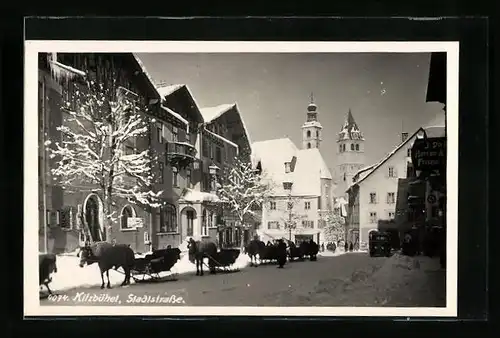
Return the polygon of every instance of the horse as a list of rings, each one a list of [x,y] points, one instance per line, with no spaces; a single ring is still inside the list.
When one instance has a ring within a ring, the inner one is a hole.
[[[133,250],[128,245],[122,244],[113,244],[106,242],[96,242],[92,244],[87,244],[83,247],[81,247],[79,252],[80,260],[79,266],[83,268],[85,265],[91,265],[97,262],[100,270],[102,283],[100,288],[104,290],[105,284],[104,277],[104,273],[106,273],[107,279],[107,289],[111,288],[109,276],[109,270],[114,267],[116,269],[122,267],[125,273],[125,278],[121,285],[121,286],[130,285],[131,271],[134,267],[135,263],[135,256]]]
[[[50,276],[53,273],[57,273],[56,255],[52,254],[39,254],[39,285],[45,285],[48,291],[49,295],[53,294],[50,288],[49,289],[49,284],[52,280]]]
[[[253,239],[255,240],[251,240],[245,248],[246,253],[249,255],[251,262],[250,261],[250,266],[256,267],[258,266],[257,261],[257,255],[259,255],[259,257],[263,257],[261,256],[265,249],[265,243],[257,239]]]
[[[216,274],[216,262],[213,260],[217,253],[217,247],[215,243],[210,241],[195,241],[192,237],[188,241],[188,253],[190,262],[196,264],[196,275],[202,276],[204,275],[203,268],[203,261],[205,257],[209,259],[209,269],[211,274]]]

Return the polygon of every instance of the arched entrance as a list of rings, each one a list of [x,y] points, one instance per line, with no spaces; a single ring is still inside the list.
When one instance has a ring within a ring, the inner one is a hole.
[[[105,233],[102,226],[102,204],[98,196],[94,194],[90,194],[86,199],[84,208],[85,222],[88,228],[92,241],[106,241]]]
[[[190,237],[194,236],[194,222],[197,217],[195,209],[191,207],[185,207],[181,212],[181,237],[183,241],[186,237]]]

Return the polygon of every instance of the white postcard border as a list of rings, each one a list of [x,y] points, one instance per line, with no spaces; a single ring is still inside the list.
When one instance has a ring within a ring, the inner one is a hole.
[[[458,103],[459,43],[454,41],[412,42],[293,42],[225,41],[86,41],[26,40],[25,45],[24,148],[24,316],[84,316],[109,315],[178,316],[204,316],[208,315],[225,316],[360,316],[457,317],[458,223]],[[129,306],[40,306],[38,288],[38,211],[38,174],[36,169],[38,160],[37,93],[38,69],[38,52],[125,52],[138,53],[375,53],[386,53],[447,52],[447,242],[446,307],[439,308],[339,307],[237,307],[141,306],[137,307]]]

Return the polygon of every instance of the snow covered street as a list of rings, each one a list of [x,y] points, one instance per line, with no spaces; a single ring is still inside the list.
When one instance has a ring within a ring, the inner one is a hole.
[[[52,291],[60,291],[78,288],[89,288],[101,285],[101,278],[99,268],[97,264],[87,265],[82,268],[79,265],[79,259],[75,253],[66,255],[58,255],[57,260],[58,273],[52,274],[52,283],[49,285]],[[189,261],[186,253],[183,253],[180,260],[174,266],[170,272],[166,272],[160,273],[160,277],[164,277],[172,275],[189,273],[196,271],[196,266]],[[112,287],[117,287],[123,282],[124,278],[123,270],[121,268],[117,270],[110,270],[109,275]],[[251,263],[248,256],[241,254],[234,265],[234,268],[242,269]],[[137,258],[146,256],[144,255],[136,255]],[[46,291],[45,287],[41,286],[41,290]],[[130,283],[134,283],[133,278]]]
[[[257,267],[248,267],[248,257],[242,254],[237,264],[242,268],[239,272],[231,273],[206,274],[202,277],[194,275],[195,266],[189,263],[185,255],[173,270],[179,274],[177,281],[156,283],[144,283],[123,287],[118,286],[124,276],[114,271],[109,274],[114,288],[104,291],[111,296],[118,296],[126,299],[129,294],[167,294],[182,291],[187,305],[210,306],[393,306],[407,307],[426,306],[445,306],[445,271],[439,268],[439,260],[425,257],[407,257],[396,254],[389,258],[383,257],[370,258],[367,253],[359,252],[337,254],[333,257],[319,256],[316,262],[307,261],[287,263],[284,269],[277,269],[275,265],[261,265]],[[59,280],[54,276],[54,290],[59,290],[59,294],[68,295],[69,303],[74,295],[82,291],[98,294],[104,292],[99,288],[100,277],[96,266],[80,268],[72,256],[73,279],[79,279],[82,286],[70,289],[69,284]],[[53,301],[46,299],[41,301],[41,305],[56,305]],[[77,272],[82,276],[89,276],[77,278]]]

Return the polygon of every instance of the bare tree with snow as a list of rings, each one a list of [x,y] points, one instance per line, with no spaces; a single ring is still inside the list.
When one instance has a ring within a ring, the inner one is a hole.
[[[337,241],[344,239],[346,234],[345,221],[344,217],[340,216],[337,212],[333,211],[328,211],[325,216],[325,222],[324,233],[326,242],[333,242],[337,245]]]
[[[116,220],[114,206],[121,200],[136,204],[142,207],[160,207],[159,193],[153,190],[154,175],[152,166],[156,159],[155,155],[146,147],[137,146],[138,140],[144,140],[148,135],[151,122],[147,116],[147,108],[140,106],[137,94],[117,85],[115,77],[108,83],[99,83],[84,76],[79,81],[75,81],[65,86],[66,96],[61,109],[66,113],[63,125],[56,127],[63,137],[60,142],[46,142],[50,157],[55,160],[56,165],[51,171],[60,186],[67,190],[75,189],[82,191],[81,187],[95,187],[99,191],[104,203],[103,207],[105,216],[106,240],[112,241],[112,225]]]
[[[249,229],[250,225],[247,222],[249,218],[255,218],[257,215],[256,211],[261,209],[263,204],[268,198],[272,190],[272,184],[265,182],[262,178],[262,174],[260,174],[252,167],[251,163],[246,162],[237,157],[234,161],[231,166],[227,168],[222,183],[218,185],[217,193],[226,210],[228,210],[236,216],[243,228]],[[244,231],[241,231],[241,246],[244,246]]]
[[[301,202],[300,198],[291,197],[286,200],[287,207],[283,214],[281,218],[285,225],[285,230],[287,230],[289,235],[289,240],[291,240],[291,234],[299,232],[305,228],[297,226],[302,223],[302,221],[306,219],[306,215],[298,212],[293,208]]]

